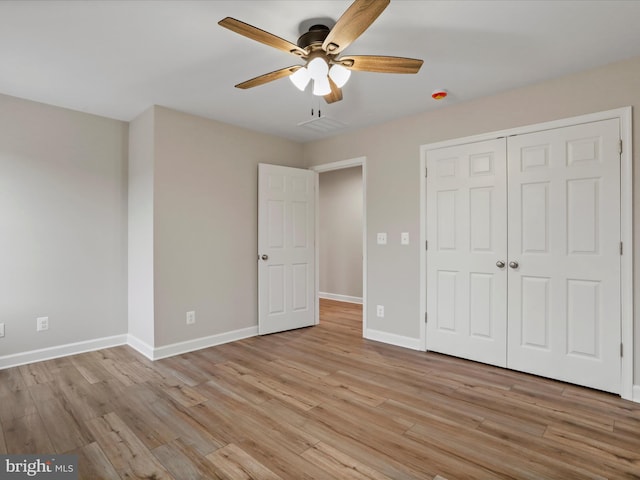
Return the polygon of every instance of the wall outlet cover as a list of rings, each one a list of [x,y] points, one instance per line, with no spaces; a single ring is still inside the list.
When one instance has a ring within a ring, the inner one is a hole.
[[[38,317],[37,320],[37,331],[44,331],[48,330],[49,326],[49,318],[47,317]]]
[[[195,311],[188,311],[186,314],[186,323],[187,325],[191,325],[195,323]]]
[[[382,305],[377,305],[376,308],[376,313],[377,317],[383,318],[384,316],[384,306]]]

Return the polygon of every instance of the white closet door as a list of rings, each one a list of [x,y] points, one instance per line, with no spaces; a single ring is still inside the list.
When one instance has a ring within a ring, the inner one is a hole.
[[[427,304],[428,312],[426,349],[499,366],[506,366],[506,296],[507,268],[495,264],[507,261],[506,202],[506,147],[504,138],[435,150],[427,152]]]
[[[508,367],[514,369],[618,393],[620,389],[620,182],[619,127],[618,120],[606,120],[592,123],[516,136],[508,138],[509,184],[509,262],[508,278]]]

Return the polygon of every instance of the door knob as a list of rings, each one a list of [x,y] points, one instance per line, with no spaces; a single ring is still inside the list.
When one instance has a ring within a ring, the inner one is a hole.
[[[499,268],[504,268],[505,266],[505,262],[504,262],[500,260],[496,262],[496,266]]]
[[[264,254],[261,257],[261,259],[265,261],[268,260],[269,256],[268,258],[268,255]]]
[[[515,269],[519,267],[519,263],[516,261],[513,261],[509,262],[509,267],[513,269]]]

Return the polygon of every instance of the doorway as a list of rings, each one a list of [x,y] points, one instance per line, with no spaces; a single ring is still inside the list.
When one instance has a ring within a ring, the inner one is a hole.
[[[336,301],[362,304],[362,333],[366,328],[366,182],[366,159],[363,157],[317,166],[310,169],[319,173],[316,191],[316,264],[318,266],[316,274],[318,323],[321,297],[325,301]]]

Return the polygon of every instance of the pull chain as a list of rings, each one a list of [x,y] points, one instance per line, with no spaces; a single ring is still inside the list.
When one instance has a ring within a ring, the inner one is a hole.
[[[320,118],[321,118],[320,100],[318,100],[317,117]],[[315,111],[313,107],[311,107],[311,116],[314,117]]]

